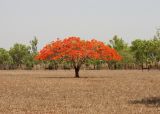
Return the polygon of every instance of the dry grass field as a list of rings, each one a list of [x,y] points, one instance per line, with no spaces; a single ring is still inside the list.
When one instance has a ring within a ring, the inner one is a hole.
[[[144,72],[136,70],[132,71],[111,71],[107,70],[95,71],[92,70],[88,71],[80,71],[81,78],[77,79],[73,78],[74,74],[74,71],[60,71],[62,70],[54,71],[18,71],[0,71],[0,114],[160,114],[160,71],[144,71]]]

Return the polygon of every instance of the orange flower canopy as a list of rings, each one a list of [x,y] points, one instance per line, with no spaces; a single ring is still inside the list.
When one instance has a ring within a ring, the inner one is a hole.
[[[41,50],[36,58],[36,59],[41,60],[62,60],[76,62],[82,62],[80,63],[86,62],[84,61],[88,59],[103,60],[108,61],[112,60],[116,60],[117,61],[121,60],[121,56],[113,49],[103,43],[103,42],[93,39],[89,41],[90,40],[82,40],[78,37],[70,37],[68,38],[63,39],[65,40],[56,39],[58,40],[54,41],[47,45]]]

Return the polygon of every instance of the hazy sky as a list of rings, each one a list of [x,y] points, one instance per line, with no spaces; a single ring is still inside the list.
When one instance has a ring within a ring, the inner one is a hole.
[[[22,43],[28,43],[35,36],[37,36],[39,40],[39,49],[45,44],[57,38],[62,38],[70,36],[78,36],[87,39],[95,38],[102,41],[107,41],[113,37],[116,34],[120,36],[125,40],[129,42],[137,38],[147,39],[151,38],[154,34],[157,26],[160,26],[160,0],[0,0],[0,47],[10,49],[8,48],[17,42]]]

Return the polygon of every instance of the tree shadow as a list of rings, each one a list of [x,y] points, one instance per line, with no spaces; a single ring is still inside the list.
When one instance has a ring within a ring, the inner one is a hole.
[[[96,78],[95,79],[108,78],[113,78],[111,77],[81,77],[77,78],[73,77],[55,77],[49,76],[51,77],[35,77],[37,78],[50,79],[89,79],[92,78],[90,79],[94,78],[92,79]]]
[[[128,102],[131,104],[140,104],[151,107],[160,107],[160,97],[148,97],[150,98],[145,98],[138,100],[132,100]]]

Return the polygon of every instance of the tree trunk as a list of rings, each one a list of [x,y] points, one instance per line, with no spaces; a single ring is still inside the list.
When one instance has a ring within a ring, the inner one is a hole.
[[[79,72],[80,68],[78,67],[76,67],[75,70],[75,78],[79,78]]]
[[[96,65],[94,63],[93,67],[94,65],[94,71],[96,69]]]

